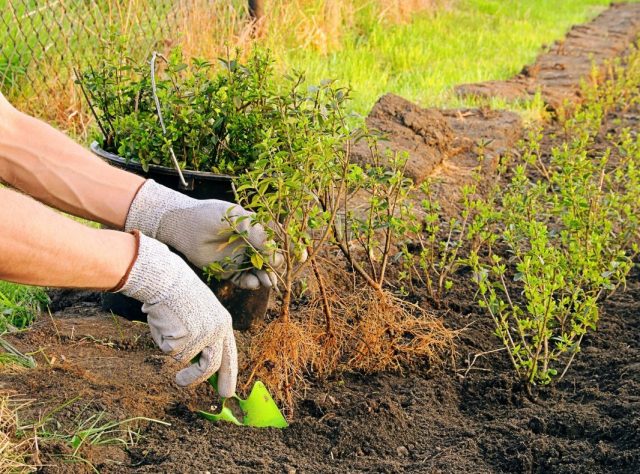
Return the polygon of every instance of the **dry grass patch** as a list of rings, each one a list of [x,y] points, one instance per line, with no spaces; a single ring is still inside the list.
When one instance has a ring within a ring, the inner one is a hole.
[[[395,24],[408,22],[415,13],[433,11],[452,3],[446,0],[372,0],[361,2],[350,0],[339,1],[327,0],[271,0],[264,3],[264,15],[255,25],[248,14],[246,1],[212,2],[204,0],[192,0],[179,4],[176,13],[179,36],[178,42],[187,57],[213,57],[224,54],[228,47],[249,51],[254,44],[267,45],[275,51],[310,48],[323,54],[339,49],[342,38],[349,32],[368,29],[376,23]]]
[[[18,427],[18,421],[16,412],[20,405],[13,400],[7,393],[0,393],[0,472],[21,474],[35,471],[35,467],[29,464],[29,460],[31,456],[32,443],[31,440],[18,440],[16,434]]]

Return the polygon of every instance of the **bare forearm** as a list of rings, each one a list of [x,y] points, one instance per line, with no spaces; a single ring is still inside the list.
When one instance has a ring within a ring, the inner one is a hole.
[[[134,236],[121,232],[88,228],[51,210],[30,198],[8,189],[0,189],[0,279],[20,283],[43,286],[77,288],[111,289],[117,285],[135,257],[136,245]]]
[[[123,228],[129,207],[137,191],[143,182],[142,178],[110,166],[57,130],[41,121],[0,104],[0,113],[5,117],[0,122],[0,180],[51,206],[77,216],[103,223],[118,229]]]

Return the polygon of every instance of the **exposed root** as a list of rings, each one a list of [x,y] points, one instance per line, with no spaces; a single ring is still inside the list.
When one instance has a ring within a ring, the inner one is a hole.
[[[252,370],[246,389],[257,378],[265,383],[277,399],[285,404],[291,414],[296,393],[304,388],[304,375],[308,373],[323,377],[338,372],[356,370],[367,372],[397,370],[423,363],[437,364],[444,354],[453,350],[455,332],[446,328],[440,320],[418,306],[399,299],[387,291],[378,292],[367,286],[353,287],[350,275],[346,273],[323,278],[325,284],[324,292],[310,281],[307,293],[308,302],[291,313],[289,320],[280,319],[270,324],[253,340],[246,370]],[[326,306],[330,305],[331,319],[330,331],[326,325]]]
[[[352,305],[355,322],[352,337],[351,359],[345,364],[347,368],[371,372],[387,370],[400,370],[404,367],[413,365],[418,362],[438,362],[444,352],[453,348],[455,333],[445,327],[441,321],[419,307],[398,299],[386,291],[379,293],[364,287],[357,295],[358,303]]]
[[[245,387],[245,391],[256,378],[264,382],[270,389],[277,399],[285,403],[289,407],[293,407],[294,390],[303,386],[305,370],[309,367],[315,355],[318,351],[318,346],[311,328],[290,319],[286,320],[281,318],[269,324],[253,341],[249,356],[251,374]]]

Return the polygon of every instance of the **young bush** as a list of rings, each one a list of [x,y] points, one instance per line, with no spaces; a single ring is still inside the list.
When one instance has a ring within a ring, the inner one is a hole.
[[[243,65],[233,58],[220,59],[221,69],[206,60],[195,59],[187,63],[177,51],[165,59],[165,68],[157,78],[155,90],[168,133],[163,133],[156,106],[149,63],[131,64],[129,59],[122,57],[105,60],[82,74],[78,81],[90,104],[102,135],[100,139],[104,148],[129,160],[140,162],[145,169],[151,164],[173,167],[170,157],[170,148],[174,150],[181,167],[191,170],[235,174],[243,171],[257,159],[256,147],[261,137],[261,131],[269,127],[271,107],[267,100],[276,94],[275,89],[273,64],[268,54],[256,50]]]
[[[319,251],[326,243],[340,203],[338,197],[344,193],[349,166],[348,148],[343,147],[350,137],[343,105],[349,92],[330,81],[308,89],[301,74],[285,78],[285,84],[270,97],[264,109],[266,124],[258,129],[259,140],[256,146],[258,156],[252,168],[237,178],[237,190],[242,206],[255,212],[254,221],[264,225],[284,260],[284,269],[278,276],[283,295],[279,319],[268,326],[255,343],[252,358],[255,368],[253,372],[278,390],[290,405],[293,382],[301,378],[302,370],[306,367],[317,350],[308,326],[301,325],[289,316],[294,282],[308,265],[314,264]],[[258,268],[269,267],[269,262],[255,249],[248,249],[247,263]],[[323,203],[319,197],[327,198]]]
[[[405,177],[406,156],[379,151],[376,137],[366,133],[357,137],[368,141],[370,156],[367,163],[361,167],[353,166],[348,178],[350,195],[345,197],[343,221],[334,221],[332,234],[334,243],[341,252],[351,270],[364,286],[356,285],[347,310],[348,320],[352,321],[354,338],[348,338],[349,367],[367,371],[398,369],[405,365],[410,365],[419,360],[435,360],[442,351],[452,346],[453,333],[445,328],[442,323],[417,305],[410,304],[390,291],[390,283],[387,275],[391,262],[399,252],[398,248],[406,237],[414,229],[415,221],[412,217],[411,193],[415,190],[412,181]]]
[[[460,208],[459,214],[446,216],[432,191],[432,183],[427,180],[419,187],[425,196],[421,201],[422,218],[418,220],[412,210],[404,219],[414,222],[411,227],[410,240],[401,247],[404,271],[400,274],[400,281],[407,282],[414,291],[414,279],[425,287],[429,296],[434,304],[439,307],[445,295],[454,285],[453,274],[464,261],[462,253],[471,242],[472,238],[482,230],[478,225],[477,209],[481,201],[477,198],[477,185],[464,185],[461,191]]]
[[[475,270],[481,303],[488,311],[496,324],[496,333],[507,349],[516,371],[531,384],[548,384],[561,369],[561,379],[571,364],[587,331],[596,329],[599,313],[598,302],[622,284],[632,264],[632,257],[637,251],[636,245],[631,243],[621,220],[629,211],[611,188],[617,174],[608,172],[608,151],[595,159],[587,154],[589,140],[584,137],[554,151],[547,173],[548,179],[534,182],[527,178],[527,165],[518,165],[511,183],[502,196],[502,208],[494,225],[496,251],[510,256],[504,259],[495,253],[490,256],[488,264],[482,264],[478,252],[472,253],[470,261]],[[525,153],[533,163],[536,153]]]
[[[479,288],[479,298],[494,320],[497,334],[506,348],[517,372],[531,384],[548,384],[557,374],[561,378],[567,372],[587,333],[596,329],[602,301],[622,286],[638,252],[640,232],[640,158],[638,140],[628,129],[614,137],[604,133],[603,126],[611,117],[611,112],[622,113],[638,100],[640,54],[632,50],[625,59],[612,63],[603,77],[593,76],[591,82],[582,88],[587,101],[577,108],[573,116],[564,119],[564,143],[553,150],[549,159],[540,150],[541,132],[533,130],[523,151],[524,164],[517,167],[510,185],[498,195],[501,205],[493,210],[488,206],[480,213],[488,217],[483,222],[493,235],[488,245],[474,251],[470,258]]]
[[[344,110],[349,92],[331,81],[307,88],[301,75],[286,78],[286,85],[269,100],[270,114],[269,127],[261,130],[261,140],[257,146],[259,155],[252,168],[236,180],[240,202],[255,213],[254,221],[264,225],[285,261],[284,269],[278,277],[282,293],[282,302],[278,319],[268,325],[253,343],[250,356],[251,378],[259,376],[291,407],[294,383],[301,381],[305,370],[327,373],[340,367],[373,370],[397,368],[418,358],[433,356],[451,341],[451,334],[419,308],[403,302],[388,290],[386,276],[398,237],[405,232],[406,225],[401,216],[411,184],[403,175],[404,159],[390,155],[385,163],[375,149],[372,163],[362,166],[351,162],[350,152],[353,141],[373,138],[365,131],[353,129]],[[299,309],[308,319],[293,318],[290,309],[293,302],[294,281],[305,281],[310,305]],[[246,267],[268,267],[270,262],[255,249],[249,249],[246,256]],[[326,274],[325,264],[337,267],[332,274]],[[309,293],[310,286],[316,291],[313,297]],[[319,322],[318,313],[323,315],[325,321]]]

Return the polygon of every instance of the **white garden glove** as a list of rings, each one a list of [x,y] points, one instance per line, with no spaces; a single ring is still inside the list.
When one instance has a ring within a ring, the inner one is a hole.
[[[170,251],[167,246],[138,232],[133,232],[139,239],[138,254],[128,273],[114,290],[143,302],[142,311],[146,314],[152,337],[162,351],[170,354],[180,362],[187,363],[198,357],[198,361],[176,373],[177,385],[186,386],[202,382],[218,371],[218,390],[221,396],[228,397],[235,393],[237,374],[237,353],[231,316],[211,291],[179,256]]]
[[[152,180],[147,180],[140,189],[131,204],[125,225],[125,231],[137,230],[172,247],[181,253],[195,265],[201,269],[214,262],[219,262],[229,257],[240,263],[244,257],[247,244],[243,239],[238,239],[229,245],[228,240],[233,231],[227,219],[231,217],[247,216],[252,214],[238,205],[219,200],[196,200],[159,184]],[[276,285],[276,277],[272,272],[252,269],[247,271],[227,273],[222,278],[231,278],[234,283],[245,289],[257,289],[260,285],[271,287]],[[251,219],[245,219],[237,224],[237,230],[248,232],[248,240],[258,251],[266,251],[268,236],[261,225],[252,225]],[[269,261],[271,268],[278,270],[284,265],[283,256],[273,251]]]

